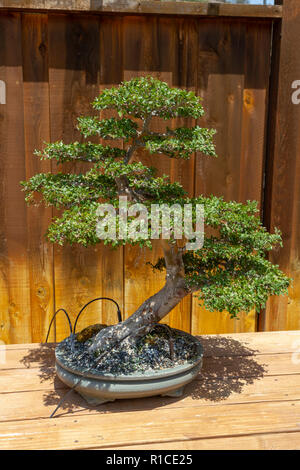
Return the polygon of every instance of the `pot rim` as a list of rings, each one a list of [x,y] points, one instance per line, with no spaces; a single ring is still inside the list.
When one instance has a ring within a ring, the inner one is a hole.
[[[60,359],[57,354],[57,350],[55,350],[55,358],[60,367],[72,373],[83,377],[106,381],[128,381],[151,380],[163,378],[183,373],[195,367],[203,359],[203,348],[199,340],[194,336],[189,333],[173,328],[171,329],[185,335],[192,339],[197,346],[197,355],[196,359],[174,367],[131,374],[123,374],[117,375],[109,373],[94,373],[90,371],[86,372],[79,368],[67,366]]]

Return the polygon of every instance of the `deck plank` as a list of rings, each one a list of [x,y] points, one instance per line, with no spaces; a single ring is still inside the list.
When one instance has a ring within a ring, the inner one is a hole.
[[[162,397],[118,401],[97,407],[88,406],[76,392],[71,393],[53,420],[48,418],[68,388],[54,375],[54,344],[42,347],[38,344],[14,345],[1,348],[0,403],[0,449],[165,449],[169,450],[224,449],[300,449],[300,384],[299,347],[300,331],[247,333],[220,335],[206,335],[201,337],[205,352],[203,368],[197,379],[186,387],[184,395],[181,399]]]
[[[34,449],[38,448],[47,449],[84,449],[97,447],[146,444],[160,441],[164,449],[165,443],[177,440],[193,440],[203,438],[221,437],[274,432],[297,432],[300,428],[300,401],[295,401],[264,403],[241,404],[232,406],[225,405],[187,408],[175,408],[171,414],[169,409],[156,409],[136,412],[122,412],[122,422],[118,413],[111,413],[94,415],[92,420],[86,415],[78,417],[72,416],[61,417],[54,419],[41,419],[20,421],[4,422],[0,423],[0,449]]]
[[[289,433],[283,433],[273,434],[275,433],[243,436],[207,439],[198,439],[187,441],[177,441],[169,442],[164,444],[164,450],[225,450],[223,449],[232,450],[300,450],[300,432],[291,432]],[[114,450],[162,450],[161,442],[142,445],[128,446],[114,447]],[[101,450],[108,450],[112,447],[108,447]]]
[[[204,347],[204,357],[257,355],[291,353],[296,353],[300,339],[300,330],[298,331],[280,331],[264,332],[262,337],[259,335],[255,336],[255,333],[242,333],[215,335],[208,335],[198,336]],[[5,351],[5,360],[0,362],[0,370],[6,369],[30,367],[40,367],[41,360],[45,363],[48,351],[49,357],[49,365],[54,362],[53,344],[28,343],[30,344],[22,344],[0,345],[0,353]]]
[[[203,376],[206,379],[234,378],[247,379],[247,378],[260,379],[266,376],[300,374],[299,362],[293,360],[293,353],[284,353],[271,355],[220,357],[208,357],[204,358],[202,369],[198,377],[200,380]],[[46,361],[41,363],[40,367],[28,367],[24,374],[24,368],[16,369],[5,369],[1,371],[0,380],[0,393],[41,390],[48,390],[53,388],[53,380],[55,376],[54,366],[54,362],[50,363]]]
[[[264,380],[249,382],[233,379],[224,380],[220,379],[214,380],[199,380],[186,386],[183,398],[156,397],[143,399],[121,400],[96,407],[89,406],[75,391],[70,395],[57,413],[57,417],[70,415],[75,416],[112,413],[135,412],[139,413],[141,410],[164,409],[174,410],[176,408],[194,408],[200,406],[217,406],[227,404],[233,404],[295,400],[299,399],[300,381],[300,374],[298,375],[265,377]],[[69,389],[57,379],[56,384],[48,389],[20,392],[4,393],[0,394],[1,421],[31,420],[49,417],[65,394]]]

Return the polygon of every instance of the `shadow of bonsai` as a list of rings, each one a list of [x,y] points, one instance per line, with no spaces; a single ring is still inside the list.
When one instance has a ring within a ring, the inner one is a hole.
[[[257,351],[250,348],[246,345],[237,340],[220,336],[203,337],[199,337],[204,350],[203,366],[197,379],[192,383],[187,385],[185,389],[184,397],[189,396],[195,399],[202,399],[215,402],[224,400],[229,397],[232,393],[241,393],[244,387],[249,384],[253,384],[257,380],[262,379],[267,371],[266,366],[258,363],[255,355]]]
[[[41,383],[49,380],[53,383],[54,389],[46,391],[44,395],[44,405],[51,407],[56,406],[62,400],[57,416],[72,412],[80,413],[85,410],[91,410],[103,413],[152,409],[164,406],[170,403],[177,402],[187,397],[197,400],[206,400],[212,402],[219,402],[226,399],[233,393],[241,393],[245,386],[263,378],[266,372],[266,367],[256,361],[256,351],[239,341],[234,339],[216,335],[199,337],[204,350],[203,366],[198,377],[191,383],[186,386],[182,397],[176,398],[156,396],[150,400],[146,398],[119,400],[96,407],[87,404],[81,396],[73,391],[63,398],[70,389],[63,384],[55,375],[55,344],[41,344],[41,348],[30,351],[21,361],[27,368],[36,366]]]
[[[55,378],[55,351],[56,343],[41,343],[40,348],[31,350],[19,361],[27,368],[38,368],[38,376],[41,382],[44,382]]]
[[[41,383],[49,381],[49,388],[53,385],[54,389],[46,391],[43,398],[44,404],[50,407],[57,406],[60,401],[70,389],[56,376],[55,367],[55,351],[56,343],[41,343],[40,348],[31,350],[19,361],[27,368],[37,368],[37,375],[39,378]],[[60,406],[60,410],[66,410],[66,412],[79,411],[79,407],[81,407],[82,411],[87,408],[94,408],[90,406],[75,392],[69,394]]]

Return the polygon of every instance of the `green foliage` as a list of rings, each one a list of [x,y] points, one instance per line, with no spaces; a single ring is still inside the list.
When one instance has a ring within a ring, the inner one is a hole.
[[[145,147],[151,153],[161,153],[173,158],[182,158],[186,159],[190,158],[191,154],[198,151],[211,156],[216,156],[215,149],[212,138],[216,131],[213,129],[209,130],[197,126],[193,128],[178,128],[173,131],[167,128],[167,131],[165,135],[152,135],[144,137]]]
[[[137,118],[145,118],[150,115],[168,119],[178,117],[191,117],[197,119],[203,115],[204,111],[199,98],[193,92],[170,87],[165,83],[152,77],[139,77],[126,82],[123,82],[121,86],[104,90],[98,98],[94,102],[94,108],[98,110],[111,109],[115,109],[120,116],[126,115],[130,115]]]
[[[151,132],[150,121],[156,116],[163,119],[184,118],[199,119],[204,112],[199,98],[192,92],[170,87],[165,83],[151,77],[145,77],[123,82],[120,86],[104,90],[92,105],[97,111],[112,109],[117,117],[102,119],[95,117],[80,117],[78,128],[84,137],[97,136],[102,139],[119,140],[118,146],[90,142],[65,144],[61,141],[47,144],[43,150],[35,153],[42,159],[53,159],[59,164],[78,161],[88,163],[87,171],[79,173],[37,174],[22,184],[27,203],[39,203],[41,199],[46,204],[63,210],[61,216],[54,219],[47,232],[47,236],[50,241],[61,245],[68,244],[95,245],[101,241],[96,234],[97,212],[99,202],[106,202],[118,207],[120,187],[125,187],[131,197],[129,206],[141,201],[149,211],[152,204],[177,204],[182,207],[186,204],[193,204],[192,221],[196,220],[195,204],[200,204],[204,206],[205,226],[204,246],[198,250],[185,252],[183,257],[186,283],[192,291],[200,291],[199,298],[209,310],[228,310],[233,317],[241,311],[248,311],[254,307],[258,309],[264,305],[269,295],[285,293],[290,281],[276,265],[272,265],[266,258],[266,253],[275,247],[281,245],[281,238],[278,231],[270,235],[262,225],[257,215],[257,203],[249,201],[245,204],[234,202],[225,202],[222,198],[201,196],[190,200],[179,182],[171,182],[166,175],[156,176],[156,170],[131,159],[134,152],[140,148],[158,156],[164,154],[171,158],[189,158],[195,152],[216,157],[213,139],[215,130],[198,127],[166,127],[162,133]],[[141,236],[133,240],[127,235],[120,239],[108,239],[103,242],[113,247],[127,244],[151,247],[151,240]],[[165,261],[161,257],[153,267],[157,269],[164,269]],[[146,229],[150,238],[150,224]]]
[[[96,211],[99,203],[93,201],[86,203],[82,203],[79,205],[75,205],[64,211],[61,218],[56,217],[48,229],[47,234],[48,239],[52,242],[63,246],[66,242],[70,244],[80,244],[86,247],[100,242],[96,234]]]
[[[98,165],[98,169],[103,169],[104,174],[112,176],[113,178],[117,178],[123,176],[132,177],[136,177],[140,176],[144,178],[150,178],[154,176],[156,170],[153,168],[149,168],[140,162],[125,163],[123,160],[113,161],[115,160],[108,160]]]
[[[38,174],[34,176],[27,181],[21,183],[26,193],[25,199],[27,203],[35,204],[35,197],[36,193],[41,193],[43,200],[48,206],[53,206],[57,208],[68,207],[74,204],[80,204],[97,201],[101,198],[106,199],[116,198],[117,194],[114,179],[102,174],[97,173],[92,170],[84,174],[78,174],[80,175],[59,173],[55,174],[50,173],[42,174]]]
[[[273,234],[268,233],[257,216],[257,203],[249,201],[245,204],[234,202],[226,202],[221,198],[212,196],[208,198],[202,196],[188,201],[204,205],[205,236],[203,247],[195,251],[187,251],[183,257],[185,269],[186,282],[193,289],[200,286],[199,300],[203,301],[207,309],[211,311],[220,311],[227,310],[234,318],[242,311],[248,312],[255,306],[259,311],[265,304],[270,295],[278,295],[286,293],[291,280],[281,272],[278,266],[271,263],[265,257],[266,252],[277,246],[282,246],[281,236],[278,230]],[[160,270],[165,268],[164,258],[160,258],[152,268]],[[214,234],[209,234],[212,230]]]
[[[248,311],[255,307],[259,310],[265,305],[269,295],[278,295],[287,292],[290,281],[280,270],[278,266],[272,264],[265,257],[266,252],[277,246],[282,246],[281,236],[277,229],[274,234],[268,233],[257,216],[257,203],[248,201],[246,205],[234,202],[226,202],[221,198],[212,197],[207,199],[202,197],[197,200],[204,205],[206,232],[213,228],[216,234],[205,237],[203,248],[191,253],[186,253],[185,260],[187,282],[191,285],[202,285],[199,298],[209,310],[228,310],[232,316],[236,316],[241,311]]]
[[[48,228],[47,235],[48,239],[52,242],[60,245],[64,245],[67,243],[71,245],[76,244],[80,244],[86,247],[96,245],[100,241],[96,233],[96,227],[98,203],[94,201],[87,202],[89,203],[83,202],[79,205],[75,205],[64,211],[61,217],[55,218]],[[147,247],[151,249],[152,245],[151,240],[140,238],[133,240],[128,235],[122,239],[108,238],[102,241],[105,245],[109,245],[113,248],[124,245],[138,245],[141,247]],[[119,224],[117,219],[117,230],[119,230]],[[128,217],[129,223],[133,218]]]
[[[137,124],[129,118],[125,118],[119,119],[113,118],[101,120],[95,117],[81,117],[77,119],[79,123],[78,128],[85,137],[97,135],[105,139],[123,139],[126,141],[131,138],[137,136]]]
[[[55,159],[57,163],[61,163],[73,161],[98,162],[107,158],[120,158],[124,157],[126,153],[125,150],[109,147],[111,146],[104,146],[100,144],[95,144],[90,142],[84,143],[75,142],[71,144],[65,144],[61,141],[53,143],[50,143],[46,145],[43,151],[36,151],[35,154],[42,160],[51,159]]]

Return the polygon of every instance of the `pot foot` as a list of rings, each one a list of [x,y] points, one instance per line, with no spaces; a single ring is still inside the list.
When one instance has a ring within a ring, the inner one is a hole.
[[[103,399],[92,397],[90,396],[80,392],[76,392],[79,393],[81,396],[89,405],[96,406],[111,402],[116,401],[114,400]]]
[[[184,386],[179,388],[175,390],[173,390],[171,391],[161,395],[163,397],[181,397],[183,394],[184,390]]]

